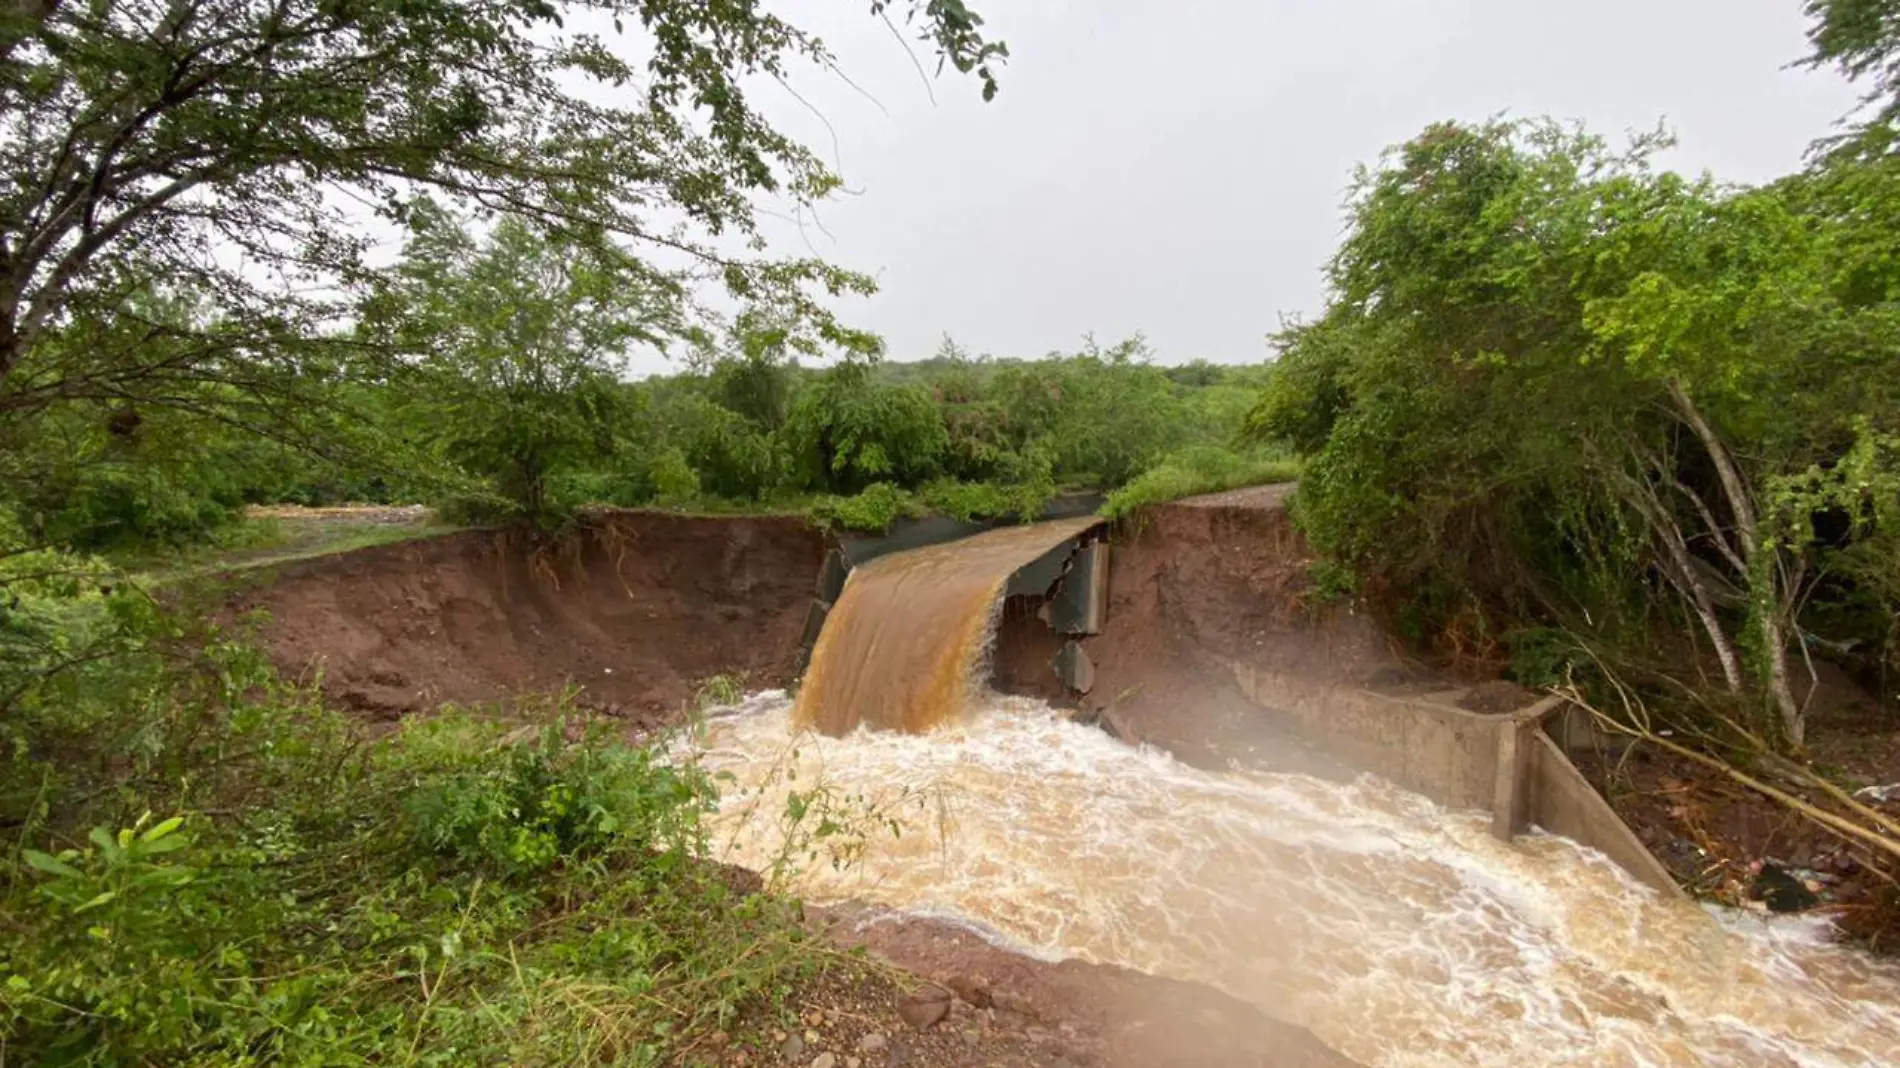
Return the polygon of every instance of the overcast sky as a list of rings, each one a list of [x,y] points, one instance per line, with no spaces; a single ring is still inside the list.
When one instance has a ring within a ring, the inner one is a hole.
[[[946,331],[975,351],[1029,357],[1072,346],[1089,330],[1105,341],[1142,330],[1165,361],[1258,362],[1280,314],[1317,311],[1322,299],[1320,268],[1341,237],[1341,201],[1353,168],[1438,120],[1552,114],[1609,135],[1666,122],[1681,140],[1668,165],[1736,181],[1764,181],[1799,167],[1804,149],[1853,106],[1856,93],[1835,75],[1786,69],[1805,49],[1800,0],[969,0],[1012,51],[998,99],[982,104],[975,83],[946,74],[927,92],[908,54],[860,0],[787,0],[785,14],[820,32],[875,103],[837,79],[815,74],[792,82],[836,131],[835,159],[855,193],[820,209],[826,233],[774,224],[769,235],[783,252],[813,252],[880,278],[880,294],[842,306],[850,322],[884,334],[894,359],[927,357]],[[768,109],[787,128],[832,157],[832,133],[800,104],[781,94]]]

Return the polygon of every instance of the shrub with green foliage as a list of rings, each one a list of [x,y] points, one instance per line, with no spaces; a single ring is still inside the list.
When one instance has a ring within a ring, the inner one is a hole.
[[[1727,693],[1762,715],[1757,728],[1799,745],[1803,723],[1790,668],[1850,572],[1862,568],[1893,522],[1900,387],[1892,218],[1900,186],[1852,163],[1837,163],[1762,189],[1735,189],[1650,168],[1655,137],[1620,152],[1575,129],[1528,122],[1434,127],[1361,175],[1351,203],[1353,227],[1329,272],[1334,298],[1324,317],[1281,335],[1284,353],[1252,419],[1258,435],[1291,442],[1309,455],[1296,513],[1317,546],[1362,577],[1421,641],[1468,649],[1554,625],[1660,670],[1695,676],[1697,666],[1654,663],[1654,650],[1706,649]],[[1870,629],[1891,634],[1892,602]]]
[[[1264,447],[1242,451],[1204,444],[1179,450],[1109,495],[1101,514],[1117,520],[1135,515],[1145,507],[1187,497],[1251,486],[1292,481],[1300,477],[1301,463],[1278,450]]]
[[[783,432],[792,471],[800,488],[845,495],[857,493],[879,481],[913,486],[937,474],[949,438],[937,409],[928,393],[919,388],[884,384],[876,379],[873,364],[849,359],[829,369],[797,396]]]
[[[489,486],[451,502],[450,514],[473,520],[516,517],[544,523],[579,503],[552,499],[549,489],[563,472],[610,466],[627,423],[641,418],[616,380],[633,345],[662,346],[689,333],[680,320],[678,282],[617,256],[543,235],[516,219],[506,217],[481,241],[470,235],[459,220],[425,202],[410,210],[411,237],[395,276],[367,307],[362,333],[390,346],[430,353],[403,386],[394,415],[432,442],[443,458]]]
[[[826,953],[806,941],[792,904],[736,888],[729,877],[698,862],[713,787],[698,771],[620,742],[612,725],[588,723],[563,702],[517,707],[509,717],[449,709],[372,742],[306,692],[279,684],[238,643],[193,637],[155,611],[130,612],[105,573],[79,566],[0,618],[10,654],[38,650],[26,671],[8,668],[0,819],[26,851],[0,859],[0,1047],[11,1060],[41,1064],[657,1064],[824,966]]]

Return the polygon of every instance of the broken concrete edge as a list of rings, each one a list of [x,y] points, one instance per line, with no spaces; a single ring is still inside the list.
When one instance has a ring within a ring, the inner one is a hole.
[[[1048,623],[1056,633],[1070,637],[1100,635],[1106,622],[1109,543],[1105,540],[1082,541],[1069,566],[1063,580],[1053,593],[1048,605]]]
[[[1052,666],[1059,679],[1070,692],[1080,695],[1086,695],[1094,689],[1095,667],[1093,662],[1077,641],[1066,641],[1054,659]]]
[[[1348,764],[1378,775],[1449,807],[1490,811],[1494,834],[1506,841],[1532,826],[1573,840],[1608,857],[1638,881],[1669,897],[1687,897],[1678,883],[1567,757],[1559,743],[1544,730],[1545,721],[1561,712],[1566,702],[1551,697],[1518,712],[1500,715],[1471,712],[1440,703],[1386,695],[1348,685],[1302,679],[1229,660],[1224,664],[1248,699],[1263,710],[1286,717]]]
[[[1007,517],[964,521],[946,516],[902,517],[880,534],[844,532],[834,536],[844,567],[850,569],[891,553],[957,540],[990,530],[1020,524],[1022,520]],[[1052,499],[1038,512],[1033,522],[1075,519],[1096,514],[1107,500],[1099,493],[1061,495]]]

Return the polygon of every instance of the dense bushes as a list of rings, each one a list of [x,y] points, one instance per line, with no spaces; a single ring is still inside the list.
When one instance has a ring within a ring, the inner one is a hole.
[[[1500,665],[1515,655],[1525,682],[1548,684],[1604,655],[1692,679],[1705,667],[1765,731],[1799,743],[1803,723],[1789,664],[1808,646],[1856,647],[1863,667],[1894,663],[1894,601],[1876,607],[1866,595],[1891,568],[1891,530],[1900,520],[1900,383],[1891,208],[1898,185],[1875,180],[1861,164],[1839,164],[1762,189],[1733,189],[1648,168],[1653,139],[1620,153],[1579,132],[1542,123],[1434,127],[1363,175],[1352,201],[1353,228],[1329,272],[1334,299],[1321,320],[1293,328],[1251,424],[1262,437],[1292,442],[1310,456],[1297,503],[1300,521],[1321,549],[1352,569],[1421,641]],[[1552,661],[1551,627],[1571,635],[1572,663]]]
[[[935,359],[912,363],[846,362],[822,371],[736,359],[717,361],[708,373],[675,376],[627,387],[649,397],[665,440],[677,443],[704,496],[736,503],[776,503],[820,494],[819,516],[832,522],[877,524],[879,518],[921,510],[962,516],[1031,514],[1059,489],[1113,489],[1185,447],[1228,456],[1230,477],[1242,454],[1233,451],[1263,375],[1260,370],[1198,366],[1185,376],[1155,365],[1138,338],[1103,350],[1090,341],[1080,353],[1033,361],[973,359],[949,342]],[[759,395],[775,399],[762,410],[786,412],[782,422],[759,417]],[[838,501],[867,494],[858,506]]]
[[[622,744],[558,700],[515,708],[509,718],[450,709],[371,742],[306,692],[279,684],[241,644],[182,625],[92,562],[37,553],[8,557],[8,595],[0,621],[0,824],[25,850],[0,859],[0,1036],[11,1064],[658,1063],[661,1051],[730,1024],[735,1014],[823,965],[823,952],[806,947],[790,905],[736,891],[727,876],[696,862],[712,785],[695,771]]]
[[[467,304],[559,303],[566,291],[536,296],[510,288],[506,293],[473,292],[426,314],[459,321],[458,330],[438,336],[439,356],[399,370],[384,385],[354,385],[330,393],[332,432],[278,442],[168,407],[125,413],[111,406],[70,406],[21,424],[0,469],[0,494],[34,537],[47,544],[102,549],[200,541],[219,537],[249,503],[429,502],[453,522],[552,521],[585,504],[715,508],[804,508],[817,498],[850,498],[880,485],[901,493],[849,511],[863,519],[921,509],[965,515],[1026,515],[1062,489],[1114,489],[1187,447],[1240,464],[1235,445],[1265,369],[1157,366],[1138,340],[1030,361],[969,358],[956,350],[916,364],[848,360],[811,370],[741,334],[700,368],[638,382],[621,381],[605,350],[519,345],[520,337],[485,337],[470,325]],[[485,276],[499,269],[482,258],[559,255],[546,247],[489,249],[455,244],[453,270]],[[389,329],[424,330],[425,289],[385,308]]]

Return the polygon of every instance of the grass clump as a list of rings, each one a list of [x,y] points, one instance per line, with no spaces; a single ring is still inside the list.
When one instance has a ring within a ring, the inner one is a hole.
[[[1110,495],[1100,513],[1110,519],[1123,519],[1149,506],[1200,494],[1212,493],[1250,486],[1292,481],[1300,477],[1301,463],[1274,449],[1240,451],[1218,446],[1200,445],[1178,450]]]

